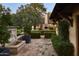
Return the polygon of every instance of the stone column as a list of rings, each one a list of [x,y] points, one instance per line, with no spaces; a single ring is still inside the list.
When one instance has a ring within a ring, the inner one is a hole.
[[[48,16],[46,12],[45,15],[45,24],[48,24]]]

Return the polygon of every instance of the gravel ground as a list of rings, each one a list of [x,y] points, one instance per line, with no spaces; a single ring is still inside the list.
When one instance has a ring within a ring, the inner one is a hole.
[[[56,54],[54,50],[51,42],[50,39],[32,39],[31,43],[27,44],[26,45],[23,51],[23,52],[18,53],[17,56],[56,56]]]

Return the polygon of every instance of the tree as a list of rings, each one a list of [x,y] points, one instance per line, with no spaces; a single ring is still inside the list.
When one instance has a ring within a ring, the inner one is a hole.
[[[1,5],[0,6],[0,42],[2,45],[2,47],[5,47],[5,43],[8,43],[8,40],[10,36],[8,29],[8,26],[11,24],[10,19],[11,19],[10,10],[9,8],[5,9],[5,7]]]
[[[42,12],[45,12],[46,11],[46,7],[45,9],[43,4],[35,3],[37,4],[32,3],[31,4],[23,5],[20,6],[17,11],[16,16],[20,17],[18,18],[20,23],[20,20],[23,24],[20,25],[24,26],[26,22],[29,23],[28,21],[30,21],[34,27],[35,28],[37,27],[35,26],[43,23]],[[18,22],[17,21],[17,23],[18,23]]]
[[[22,20],[20,15],[14,14],[10,15],[12,16],[11,21],[13,26],[15,26],[21,28],[23,27],[23,20]]]
[[[37,3],[31,3],[30,5],[33,11],[32,13],[33,21],[32,19],[32,24],[34,27],[34,29],[36,29],[36,25],[43,24],[44,22],[42,15],[42,13],[46,11],[46,9],[43,4],[39,3],[41,4]],[[31,12],[31,11],[30,10],[30,12]]]

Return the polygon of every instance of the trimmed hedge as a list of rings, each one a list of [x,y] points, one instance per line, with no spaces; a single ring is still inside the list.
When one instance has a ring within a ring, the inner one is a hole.
[[[45,30],[34,31],[36,30],[32,31],[31,32],[31,38],[40,38],[40,35],[45,35],[45,38],[51,38],[52,33],[56,32],[55,31]]]
[[[45,32],[56,32],[53,30],[40,30],[38,31]]]
[[[34,31],[35,32],[31,31],[31,38],[35,38],[33,39],[38,38],[40,38],[40,35],[41,33],[37,31],[36,32]]]
[[[51,38],[53,32],[44,32],[45,38]]]
[[[41,30],[41,35],[44,34],[45,36],[45,38],[51,38],[53,32],[54,34],[55,32],[56,31],[48,30]]]
[[[35,30],[31,31],[31,32],[30,36],[31,34],[31,38],[37,39],[40,38],[40,35],[45,35],[45,38],[51,38],[52,33],[56,32],[55,31],[49,30]],[[17,30],[17,35],[21,35],[22,30],[20,29]]]

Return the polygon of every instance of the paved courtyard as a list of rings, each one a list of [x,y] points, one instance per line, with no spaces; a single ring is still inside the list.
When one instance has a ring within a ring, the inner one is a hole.
[[[24,51],[17,54],[19,56],[51,56],[56,55],[56,54],[52,46],[52,44],[50,40],[51,39],[32,39],[31,43],[25,45]]]

